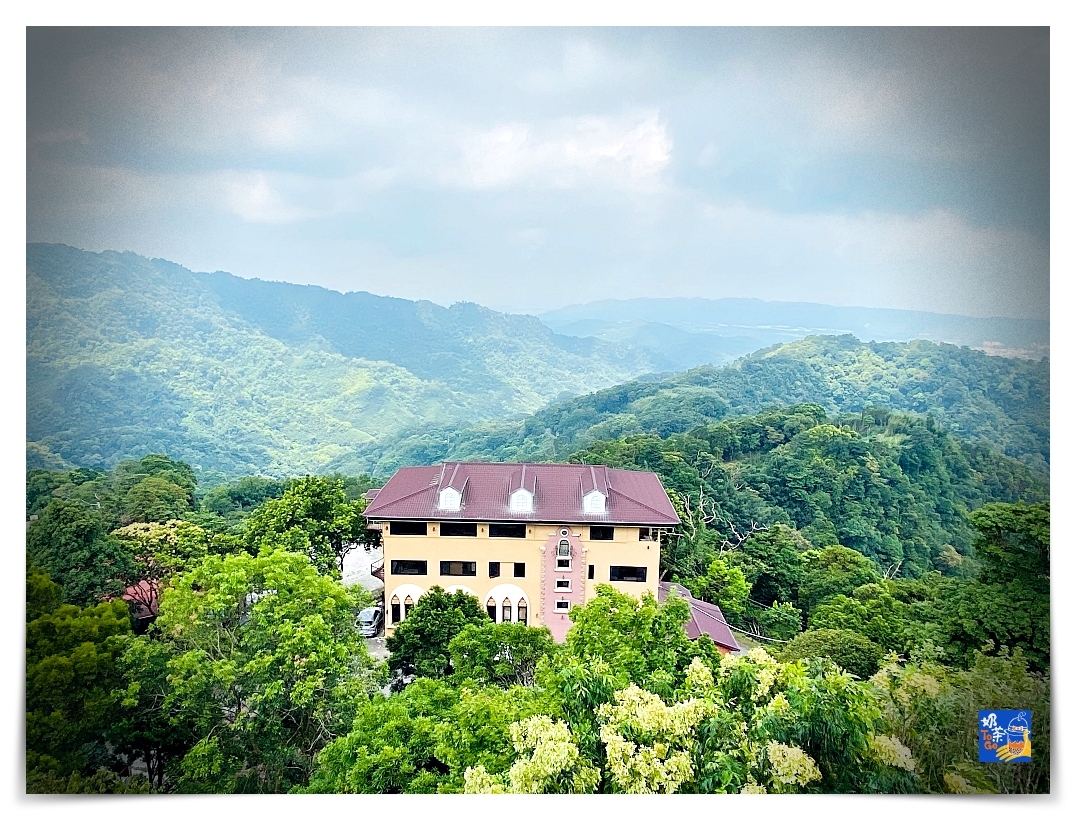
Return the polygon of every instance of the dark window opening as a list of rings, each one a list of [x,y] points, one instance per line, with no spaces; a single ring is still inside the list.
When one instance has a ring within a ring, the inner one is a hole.
[[[446,521],[441,523],[440,536],[454,536],[477,537],[477,523],[467,522]]]
[[[526,538],[526,524],[490,524],[489,533],[489,537],[500,538]]]
[[[514,562],[514,577],[519,578],[525,577],[526,573],[526,566],[525,562]]]
[[[476,562],[456,561],[440,561],[440,574],[443,576],[476,576]]]
[[[654,541],[658,540],[659,530],[650,528],[640,528],[639,533],[639,541]]]
[[[489,562],[488,574],[490,578],[500,577],[500,562]]]
[[[495,622],[497,613],[497,607],[496,603],[494,599],[491,598],[487,600],[486,607],[486,611],[489,618]]]
[[[423,536],[427,535],[427,522],[403,521],[390,521],[390,535],[419,535]]]
[[[391,560],[390,565],[391,574],[396,575],[427,575],[427,562],[424,560]]]
[[[647,575],[647,567],[627,566],[610,566],[610,581],[641,582],[645,582]]]
[[[595,565],[588,565],[588,579],[593,580],[595,577]]]
[[[610,526],[592,526],[590,529],[590,540],[598,541],[596,540],[612,541],[614,537],[614,528]]]
[[[571,566],[571,558],[556,558],[556,569],[561,570],[570,570]]]
[[[401,619],[401,606],[398,600],[394,600],[391,604],[391,619],[392,623],[398,623]]]
[[[409,600],[404,604],[404,618],[408,617],[414,607],[414,603]]]

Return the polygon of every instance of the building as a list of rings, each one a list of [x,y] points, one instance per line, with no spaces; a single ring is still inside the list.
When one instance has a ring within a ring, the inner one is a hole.
[[[462,590],[478,599],[494,621],[547,625],[556,640],[563,640],[571,624],[567,612],[594,597],[597,584],[606,584],[638,598],[648,591],[657,596],[662,535],[680,522],[658,477],[653,473],[574,464],[508,464],[448,462],[441,465],[401,468],[372,498],[365,515],[383,534],[386,628],[389,635],[425,591],[437,584],[448,591]]]

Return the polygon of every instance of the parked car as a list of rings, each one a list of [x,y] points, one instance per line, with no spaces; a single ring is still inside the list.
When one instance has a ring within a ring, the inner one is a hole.
[[[368,607],[360,612],[356,621],[356,625],[360,633],[364,637],[375,637],[380,634],[383,624],[384,618],[382,609],[378,607]]]

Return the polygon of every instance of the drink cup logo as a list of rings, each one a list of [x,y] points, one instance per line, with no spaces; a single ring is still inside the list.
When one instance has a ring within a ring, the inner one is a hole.
[[[1031,710],[981,710],[979,714],[978,732],[979,736],[979,762],[1007,763],[1030,762],[1032,753],[1032,735]]]

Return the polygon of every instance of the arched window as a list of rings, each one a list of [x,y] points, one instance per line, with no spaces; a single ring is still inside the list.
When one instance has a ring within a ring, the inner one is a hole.
[[[525,599],[520,598],[517,607],[517,621],[523,624],[527,624],[528,608]]]
[[[487,600],[486,605],[486,610],[488,615],[491,620],[496,621],[497,611],[497,606],[495,601],[492,597]]]
[[[414,602],[411,596],[407,596],[404,601],[404,618],[408,617],[414,606]]]
[[[509,599],[505,598],[502,603],[502,623],[508,623],[512,621],[512,605]]]
[[[391,618],[391,623],[398,623],[401,619],[401,605],[398,596],[394,595],[391,600],[390,606]]]
[[[561,539],[558,544],[557,548],[556,563],[556,569],[561,570],[570,570],[571,566],[571,547],[570,542],[566,539]]]

